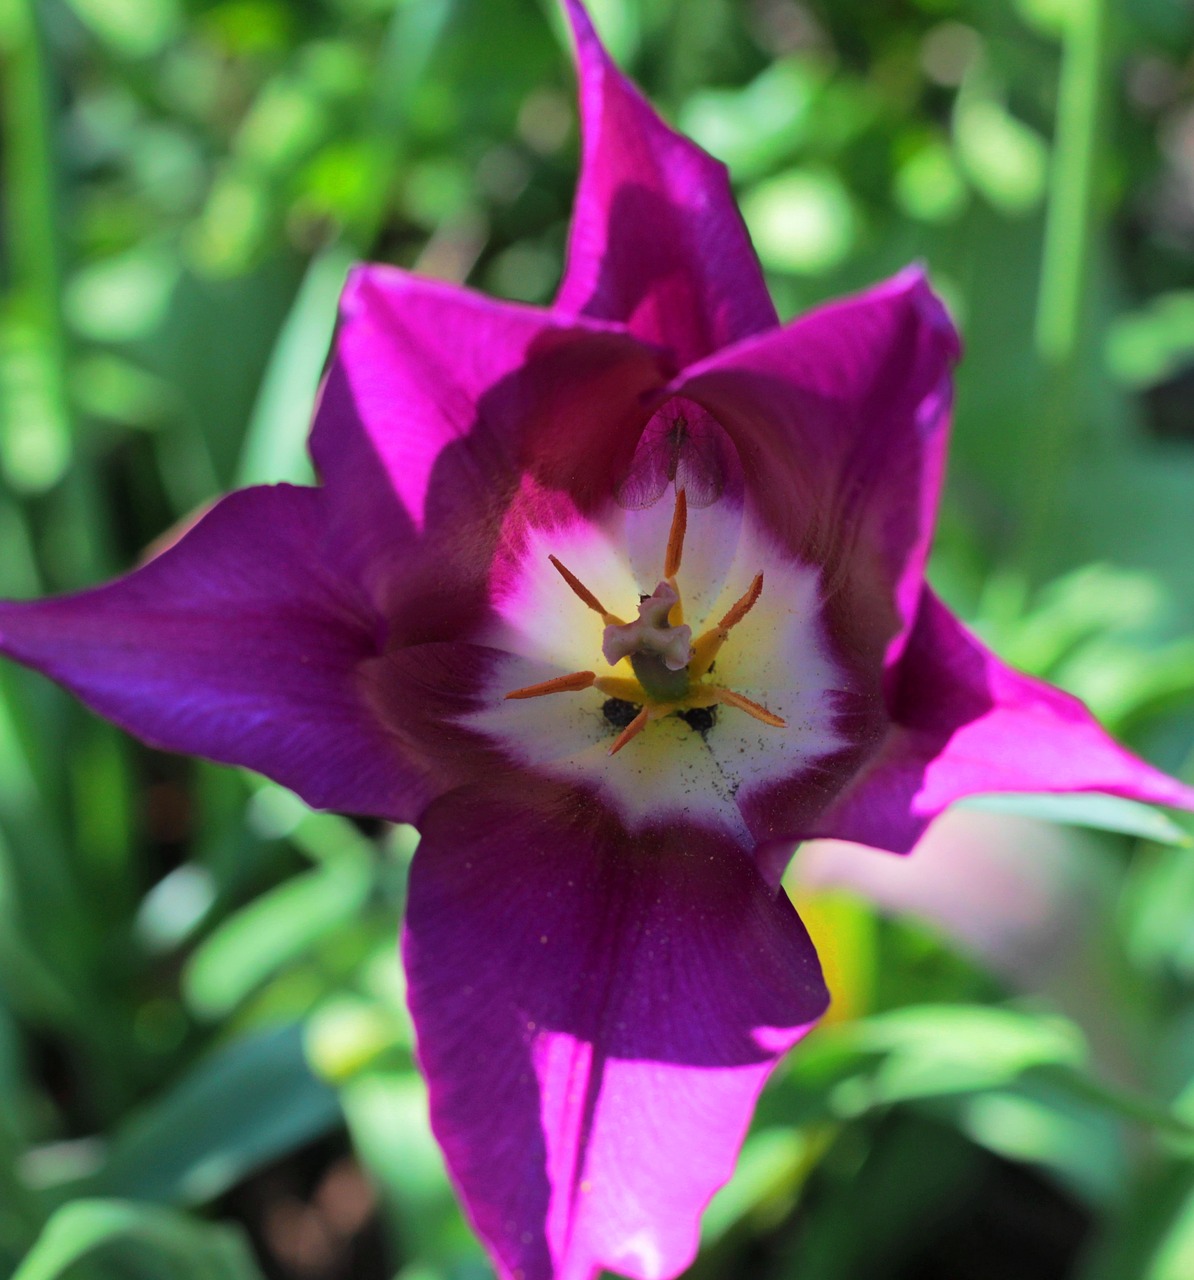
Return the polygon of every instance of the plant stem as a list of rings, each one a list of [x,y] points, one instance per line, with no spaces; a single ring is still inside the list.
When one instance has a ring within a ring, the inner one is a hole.
[[[66,372],[66,338],[61,309],[61,272],[48,68],[35,0],[8,0],[0,14],[0,80],[3,84],[3,142],[11,287],[4,304],[0,377],[4,382],[5,416],[0,441],[0,462],[8,479],[19,488],[36,491],[47,488],[61,477],[69,455],[70,435]]]
[[[1064,35],[1062,68],[1035,330],[1035,348],[1045,372],[1044,418],[1034,444],[1032,478],[1029,487],[1022,562],[1029,577],[1038,569],[1047,552],[1060,489],[1079,420],[1077,367],[1086,317],[1091,254],[1095,237],[1101,133],[1109,27],[1107,0],[1085,0],[1074,7]]]

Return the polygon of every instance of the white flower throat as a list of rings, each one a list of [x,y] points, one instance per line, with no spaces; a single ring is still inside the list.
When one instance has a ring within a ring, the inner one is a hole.
[[[481,690],[478,709],[462,718],[518,764],[601,793],[631,829],[681,816],[723,827],[740,839],[753,839],[741,806],[766,786],[817,770],[818,762],[848,743],[838,728],[837,694],[847,682],[827,643],[820,598],[820,572],[777,545],[750,505],[727,492],[694,509],[676,475],[676,503],[657,499],[639,508],[614,499],[597,515],[523,529],[519,536],[516,568],[495,586],[494,617],[476,639],[499,653]],[[636,617],[623,617],[609,611],[637,601]]]

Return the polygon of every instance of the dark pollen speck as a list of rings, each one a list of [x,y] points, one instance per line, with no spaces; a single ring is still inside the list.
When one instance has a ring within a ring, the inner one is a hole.
[[[716,721],[716,707],[709,707],[693,708],[676,713],[694,731],[704,733],[711,729]]]
[[[602,710],[607,721],[616,728],[624,729],[633,721],[640,711],[640,707],[628,701],[616,698],[608,698],[603,705]]]

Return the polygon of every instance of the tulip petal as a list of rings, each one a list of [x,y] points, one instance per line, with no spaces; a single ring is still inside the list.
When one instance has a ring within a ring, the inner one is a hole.
[[[748,497],[785,547],[805,562],[824,566],[823,586],[835,632],[850,654],[873,672],[896,655],[915,613],[943,475],[951,398],[950,372],[958,354],[958,340],[948,317],[919,269],[910,269],[871,291],[812,311],[781,330],[746,341],[691,369],[676,391],[703,404],[732,436],[742,460]]]
[[[736,208],[724,166],[666,125],[606,53],[580,0],[563,0],[577,47],[583,151],[565,274],[557,300],[560,309],[625,322],[633,334],[671,348],[680,367],[743,337],[775,327],[778,321],[741,216]]]
[[[369,708],[357,678],[360,664],[377,652],[381,625],[368,604],[324,552],[324,498],[319,491],[280,486],[239,491],[224,499],[176,543],[125,578],[82,593],[39,601],[0,603],[0,651],[50,676],[99,713],[154,746],[253,768],[292,788],[315,807],[408,819],[425,797],[399,755],[395,740]]]
[[[955,801],[971,795],[1004,792],[1098,792],[1194,811],[1194,792],[1116,745],[1077,699],[1037,679],[1012,670],[991,654],[926,588],[904,656],[892,675],[890,698],[892,727],[877,757],[827,814],[816,832],[899,852],[908,852],[933,817]]]
[[[454,286],[418,279],[394,268],[367,266],[356,269],[345,287],[333,357],[323,385],[311,439],[311,452],[329,495],[333,538],[339,552],[395,626],[394,642],[412,643],[450,639],[468,628],[485,606],[484,586],[501,519],[527,474],[541,488],[567,490],[581,507],[607,496],[627,464],[645,417],[641,397],[662,383],[659,356],[615,326],[496,301]]]
[[[698,1218],[710,1196],[730,1175],[759,1090],[777,1060],[825,1009],[827,997],[812,944],[786,898],[768,888],[744,851],[731,840],[682,824],[628,837],[599,805],[560,787],[536,793],[534,782],[502,800],[475,790],[454,792],[429,808],[413,869],[404,946],[421,1063],[429,1081],[433,1125],[472,1219],[499,1262],[501,1275],[529,1280],[588,1280],[602,1267],[645,1280],[677,1275],[696,1252]]]

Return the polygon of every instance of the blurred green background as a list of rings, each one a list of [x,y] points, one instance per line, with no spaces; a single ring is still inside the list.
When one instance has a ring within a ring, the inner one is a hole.
[[[933,577],[941,592],[1010,659],[1083,695],[1112,730],[1164,766],[1194,781],[1194,12],[1177,0],[591,0],[608,43],[668,116],[726,162],[784,315],[924,258],[966,335],[955,443]],[[302,443],[345,269],[354,258],[385,259],[521,301],[547,302],[558,278],[578,154],[570,58],[552,4],[521,0],[2,0],[3,299],[0,314],[0,593],[17,597],[80,587],[127,568],[168,527],[230,486],[310,476]],[[480,1280],[492,1274],[459,1215],[427,1128],[394,947],[415,833],[312,814],[287,792],[247,775],[149,751],[96,720],[38,677],[0,668],[0,1275],[85,1280]],[[1194,1276],[1194,864],[1187,826],[1123,802],[1026,799],[957,810],[910,862],[826,846],[801,851],[789,884],[824,952],[836,1006],[766,1093],[735,1180],[712,1204],[694,1277],[712,1280],[1187,1280]]]

